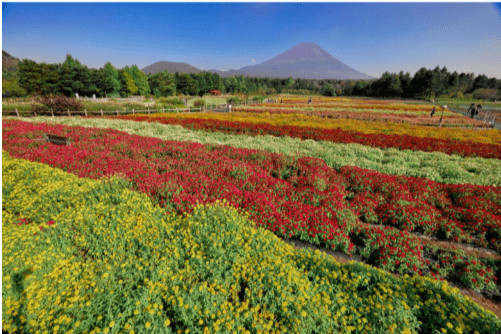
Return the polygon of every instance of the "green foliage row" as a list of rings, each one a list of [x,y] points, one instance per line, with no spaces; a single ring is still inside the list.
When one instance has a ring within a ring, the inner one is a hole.
[[[130,183],[117,177],[101,181],[79,178],[43,164],[14,159],[2,153],[2,237],[2,328],[12,333],[19,332],[108,333],[260,333],[266,331],[302,333],[431,333],[453,329],[457,333],[491,333],[501,330],[501,321],[491,312],[483,309],[444,283],[421,277],[396,277],[368,266],[355,263],[341,265],[325,254],[307,249],[296,250],[268,231],[256,228],[246,215],[222,203],[196,208],[192,214],[182,217],[167,215],[145,195],[130,191]]]

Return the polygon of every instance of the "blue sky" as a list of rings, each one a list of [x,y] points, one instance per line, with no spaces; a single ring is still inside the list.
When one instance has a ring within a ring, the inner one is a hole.
[[[302,42],[313,42],[350,67],[369,75],[380,76],[384,71],[397,72],[402,70],[414,73],[421,67],[431,68],[447,66],[450,71],[483,73],[490,77],[501,78],[501,6],[490,3],[249,3],[3,3],[2,22],[2,49],[21,59],[28,58],[39,62],[62,63],[68,53],[90,67],[99,68],[109,61],[118,68],[134,64],[142,68],[158,61],[186,62],[201,69],[236,69],[268,60]]]

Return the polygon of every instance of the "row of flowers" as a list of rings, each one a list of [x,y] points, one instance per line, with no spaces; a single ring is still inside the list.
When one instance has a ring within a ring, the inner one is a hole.
[[[335,112],[337,111],[359,113],[372,113],[376,115],[381,114],[404,115],[412,116],[429,115],[433,108],[433,106],[421,106],[417,108],[414,108],[409,105],[405,106],[391,106],[387,108],[386,106],[374,106],[346,104],[299,104],[275,103],[271,104],[267,103],[266,105],[242,106],[237,107],[240,109],[256,110],[256,112],[263,112],[268,110],[285,111],[298,111],[299,113],[310,112],[313,116],[317,113],[320,115],[328,114],[329,111]],[[436,112],[440,115],[451,116],[458,118],[465,118],[463,116],[448,110],[443,111],[439,108]]]
[[[445,113],[442,118],[442,114],[435,114],[434,117],[429,117],[430,111],[424,112],[417,112],[411,113],[403,111],[396,111],[394,112],[382,110],[375,112],[365,109],[350,109],[342,108],[336,109],[314,110],[290,108],[251,107],[246,107],[240,106],[233,109],[236,112],[259,113],[282,114],[301,114],[311,116],[315,116],[330,119],[349,119],[374,122],[380,122],[401,123],[425,126],[433,126],[462,127],[467,126],[484,127],[488,127],[489,125],[480,120],[472,119],[459,114]]]
[[[318,159],[308,158],[294,159],[290,157],[253,150],[238,149],[225,146],[163,141],[156,139],[127,135],[119,131],[33,124],[16,121],[4,121],[3,136],[4,148],[14,156],[47,163],[84,177],[98,178],[120,173],[134,184],[135,189],[148,194],[169,212],[189,212],[196,203],[207,204],[224,198],[233,206],[247,211],[256,223],[280,236],[297,238],[350,254],[356,250],[381,268],[402,273],[422,270],[426,267],[421,251],[420,241],[407,232],[414,229],[458,241],[472,242],[498,249],[500,244],[499,234],[501,194],[500,188],[468,185],[443,185],[427,180],[387,175],[354,167],[344,167],[337,172]],[[45,132],[68,136],[74,140],[74,145],[61,147],[33,140]],[[357,215],[367,223],[384,224],[388,226],[368,226],[358,220]],[[363,242],[355,248],[353,241]],[[398,251],[389,252],[392,247]]]
[[[279,106],[284,104],[287,105],[292,105],[300,107],[320,108],[324,107],[333,108],[338,108],[369,109],[377,110],[378,109],[409,111],[430,111],[435,106],[432,104],[428,104],[398,103],[391,101],[363,100],[359,100],[344,98],[339,98],[335,99],[323,97],[312,97],[312,101],[309,105],[307,98],[297,99],[299,98],[289,98],[285,97],[280,99],[279,103],[269,104]]]
[[[501,330],[501,322],[493,313],[482,308],[447,284],[420,277],[394,277],[377,269],[355,263],[341,265],[325,254],[305,249],[297,250],[281,241],[268,231],[254,228],[254,224],[243,214],[223,203],[195,207],[188,216],[168,215],[144,195],[129,190],[130,184],[117,177],[101,181],[79,178],[48,166],[10,158],[5,152],[2,156],[3,191],[2,244],[2,328],[10,332],[97,333],[259,333],[271,331],[301,333],[430,333],[438,331],[445,333],[491,333]]]
[[[221,144],[239,148],[266,150],[273,153],[280,153],[293,156],[308,156],[323,159],[328,166],[337,169],[346,165],[351,165],[366,169],[371,169],[387,174],[427,178],[436,182],[452,184],[473,184],[489,186],[501,186],[501,159],[491,159],[463,157],[435,152],[424,152],[418,151],[374,148],[357,144],[342,144],[325,141],[314,141],[288,137],[235,135],[218,132],[214,132],[190,130],[176,125],[167,125],[154,122],[137,122],[129,120],[73,117],[69,118],[57,117],[36,117],[23,120],[32,122],[115,129],[132,134],[174,141],[190,141],[205,144]]]
[[[159,116],[135,115],[124,116],[116,118],[127,120],[157,122],[164,124],[180,125],[188,129],[221,132],[231,134],[257,135],[288,136],[293,138],[310,139],[317,141],[328,141],[338,143],[355,143],[378,148],[396,148],[404,150],[413,150],[427,152],[439,152],[469,157],[477,157],[501,159],[501,145],[479,143],[475,142],[464,142],[453,140],[419,137],[407,135],[381,134],[366,134],[349,130],[313,128],[302,126],[234,121],[230,116],[228,120],[224,120],[222,116],[216,115],[207,117],[203,115],[173,115],[163,114]]]
[[[268,125],[275,126],[292,126],[296,127],[320,130],[342,130],[346,133],[351,133],[363,135],[394,135],[398,138],[416,137],[433,140],[459,141],[463,142],[472,143],[494,144],[501,145],[501,136],[500,132],[496,130],[474,131],[466,129],[442,128],[432,128],[406,124],[398,124],[342,119],[333,120],[324,118],[299,114],[243,113],[233,112],[224,114],[216,113],[192,114],[188,113],[170,114],[162,114],[142,115],[156,119],[189,119],[214,120]],[[136,115],[129,115],[133,117]]]

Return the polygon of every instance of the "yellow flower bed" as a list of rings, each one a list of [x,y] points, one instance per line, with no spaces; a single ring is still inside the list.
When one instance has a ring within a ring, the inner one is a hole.
[[[497,130],[491,130],[473,131],[465,129],[456,129],[416,126],[405,124],[399,124],[368,122],[353,120],[342,119],[330,120],[314,116],[309,116],[298,114],[241,113],[227,113],[223,114],[209,113],[201,113],[193,114],[185,113],[183,114],[163,114],[143,115],[153,118],[192,118],[253,123],[263,123],[278,126],[288,125],[292,126],[307,127],[323,129],[339,129],[360,132],[366,134],[381,134],[404,135],[463,141],[473,142],[487,144],[501,144],[501,132]]]
[[[425,278],[397,278],[368,266],[354,263],[341,265],[330,257],[317,251],[305,250],[297,251],[266,230],[256,229],[246,216],[222,203],[196,208],[192,214],[183,217],[167,215],[146,196],[129,190],[130,185],[119,177],[103,180],[83,179],[42,164],[11,158],[3,151],[2,285],[3,289],[2,327],[12,333],[150,333],[154,331],[165,333],[286,333],[430,333],[450,325],[463,331],[477,331],[501,330],[501,322],[490,312],[483,309],[448,286]],[[418,322],[426,315],[426,323]]]

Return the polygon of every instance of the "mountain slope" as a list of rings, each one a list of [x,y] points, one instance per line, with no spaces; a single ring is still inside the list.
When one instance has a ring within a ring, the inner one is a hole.
[[[372,79],[372,77],[357,71],[338,60],[314,43],[300,43],[276,57],[264,62],[260,64],[243,67],[239,70],[248,73],[253,76],[270,76],[286,78],[290,76],[294,78],[315,79]]]
[[[146,74],[155,73],[160,72],[166,70],[170,73],[176,73],[174,72],[185,73],[196,73],[201,72],[201,70],[193,66],[186,63],[181,63],[164,61],[160,61],[141,69]]]
[[[271,59],[260,64],[242,67],[238,70],[221,71],[212,69],[206,72],[216,73],[223,77],[242,75],[246,76],[255,77],[285,78],[289,77],[307,79],[373,79],[373,77],[357,71],[338,60],[314,43],[301,43]],[[202,71],[186,63],[175,63],[162,61],[153,64],[142,69],[146,74],[159,72],[166,69],[171,73],[177,72],[196,73]]]
[[[17,68],[17,64],[21,61],[19,59],[12,56],[8,53],[6,51],[2,50],[2,69],[5,70],[9,71],[13,71]]]

